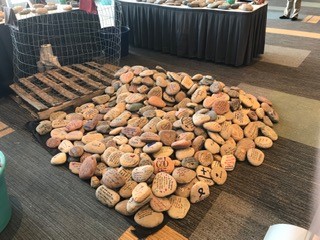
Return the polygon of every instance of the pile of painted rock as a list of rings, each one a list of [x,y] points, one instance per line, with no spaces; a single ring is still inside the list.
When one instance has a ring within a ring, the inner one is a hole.
[[[278,115],[267,98],[260,96],[256,97],[236,87],[230,87],[208,75],[197,74],[192,77],[184,72],[178,73],[167,71],[160,67],[153,70],[140,66],[125,66],[116,73],[112,86],[106,87],[104,95],[94,97],[92,101],[76,108],[74,113],[56,112],[50,115],[50,119],[41,121],[36,129],[39,134],[51,133],[46,145],[51,148],[57,148],[61,151],[50,160],[53,165],[68,163],[70,171],[83,179],[90,179],[91,187],[96,188],[96,197],[103,204],[114,208],[123,215],[134,215],[135,221],[143,227],[152,228],[163,222],[163,212],[167,211],[170,218],[183,219],[189,211],[190,203],[196,203],[208,197],[215,184],[220,185],[227,181],[227,172],[235,170],[238,162],[245,161],[254,166],[260,166],[264,160],[263,149],[270,148],[278,137],[272,126],[280,120]]]
[[[243,3],[239,2],[235,3],[232,1],[224,1],[206,0],[137,0],[137,2],[143,2],[173,6],[181,6],[185,5],[192,8],[205,8],[203,7],[212,8],[216,8],[224,10],[235,9],[239,9],[243,11],[253,11],[253,6],[250,4]],[[228,3],[231,2],[233,3]]]

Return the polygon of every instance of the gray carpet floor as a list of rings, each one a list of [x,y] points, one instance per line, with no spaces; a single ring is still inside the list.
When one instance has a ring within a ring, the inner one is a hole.
[[[290,138],[290,134],[279,138],[271,149],[265,151],[266,158],[263,165],[255,168],[245,162],[237,165],[236,170],[229,174],[226,184],[214,187],[209,198],[193,206],[185,219],[169,221],[168,226],[190,239],[235,239],[240,240],[255,239],[263,239],[270,225],[280,223],[287,223],[309,228],[314,214],[314,205],[320,202],[313,197],[314,189],[319,186],[320,181],[315,178],[317,166],[319,161],[318,148],[310,146],[302,141],[298,142]],[[99,203],[94,196],[94,189],[63,167],[55,167],[50,164],[50,155],[35,140],[25,127],[26,122],[33,118],[8,97],[0,99],[0,121],[14,129],[13,133],[0,138],[0,150],[5,153],[8,164],[6,172],[7,187],[13,211],[13,215],[7,227],[0,235],[0,240],[21,239],[118,239],[130,225],[121,215]],[[320,47],[319,39],[306,38],[267,33],[266,38],[266,45],[275,46],[311,51],[298,67],[292,67],[256,60],[249,66],[235,67],[203,61],[188,59],[137,48],[130,47],[130,54],[121,61],[121,65],[144,65],[150,67],[161,66],[171,71],[184,71],[190,74],[200,73],[213,75],[217,79],[230,86],[237,86],[241,83],[318,101],[320,100]],[[278,10],[269,10],[267,27],[320,33],[319,23],[315,24],[278,20],[282,12]],[[320,7],[302,7],[300,17],[311,15],[320,15]],[[269,5],[276,7],[285,7],[285,1],[270,0]],[[307,116],[298,117],[294,120],[299,124]],[[310,115],[315,114],[311,105]],[[287,113],[280,111],[280,117]],[[311,3],[317,3],[317,0],[312,0]]]

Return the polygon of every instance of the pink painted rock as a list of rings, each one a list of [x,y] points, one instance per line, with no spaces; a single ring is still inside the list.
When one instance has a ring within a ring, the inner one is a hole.
[[[95,170],[97,166],[97,162],[95,158],[96,157],[90,156],[86,158],[81,165],[79,172],[79,177],[82,179],[90,179],[94,174]]]
[[[82,127],[83,123],[83,121],[81,120],[71,120],[65,127],[66,131],[69,132],[76,130]]]
[[[46,146],[50,148],[56,148],[60,145],[61,141],[59,138],[51,138],[53,137],[49,138],[46,142]]]

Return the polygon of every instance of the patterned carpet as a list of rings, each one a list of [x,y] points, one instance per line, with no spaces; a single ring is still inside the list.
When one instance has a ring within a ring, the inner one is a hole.
[[[264,164],[256,169],[245,162],[238,164],[235,171],[229,175],[226,184],[213,187],[212,193],[208,199],[192,206],[188,216],[182,220],[169,220],[167,232],[171,234],[178,233],[188,239],[235,239],[240,240],[263,239],[270,225],[280,223],[287,223],[309,228],[316,209],[313,205],[319,203],[319,198],[314,198],[314,191],[319,185],[317,166],[319,159],[319,142],[320,58],[319,39],[268,33],[266,39],[266,55],[256,60],[252,65],[237,68],[213,63],[182,58],[141,49],[130,48],[130,55],[122,59],[121,65],[144,65],[150,67],[161,66],[172,71],[185,71],[191,74],[200,73],[209,74],[231,86],[239,86],[249,92],[263,92],[274,101],[276,110],[280,113],[281,121],[277,127],[280,137],[273,147],[265,152],[266,156]],[[112,209],[106,208],[96,200],[93,189],[87,184],[68,172],[64,167],[53,167],[50,163],[50,154],[40,147],[31,134],[25,127],[26,122],[32,120],[31,116],[8,97],[0,99],[0,149],[5,153],[8,163],[6,178],[9,195],[13,210],[12,218],[7,227],[0,235],[1,240],[18,239],[119,239],[130,226],[130,223]],[[295,22],[278,20],[286,0],[277,1],[271,0],[269,9],[267,27],[315,33],[319,34],[319,22],[314,24],[301,21]],[[315,0],[304,4],[300,15],[301,19],[309,15],[320,16],[320,10]],[[155,236],[147,239],[162,239]],[[278,61],[285,56],[288,60]],[[120,239],[131,239],[127,236]],[[273,53],[278,53],[276,58]]]

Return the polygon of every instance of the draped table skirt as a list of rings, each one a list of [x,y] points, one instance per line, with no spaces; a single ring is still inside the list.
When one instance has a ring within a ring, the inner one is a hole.
[[[129,43],[136,47],[144,48],[172,54],[183,57],[203,59],[214,62],[237,66],[250,64],[255,57],[264,52],[267,12],[267,4],[257,7],[253,12],[245,12],[237,10],[233,11],[182,7],[165,7],[161,5],[127,1],[121,1],[123,14],[124,22],[131,29]]]

